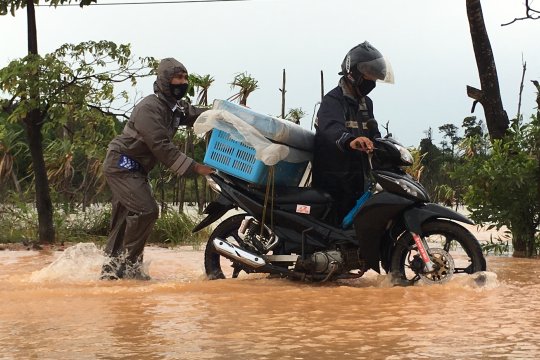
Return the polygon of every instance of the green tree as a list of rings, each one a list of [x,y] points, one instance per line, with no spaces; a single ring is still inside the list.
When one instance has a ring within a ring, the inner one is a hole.
[[[419,149],[421,161],[423,168],[421,180],[426,189],[431,196],[437,196],[436,188],[441,180],[441,168],[443,161],[443,156],[441,151],[433,142],[433,137],[432,130],[430,127],[425,133],[427,136],[420,141]],[[438,201],[436,197],[433,200]]]
[[[443,144],[443,151],[449,152],[450,159],[451,158],[455,157],[455,148],[457,144],[461,141],[461,137],[458,134],[459,129],[456,125],[452,124],[445,124],[441,126],[440,125],[439,130],[443,135],[444,141],[440,144]]]
[[[119,45],[106,41],[95,42],[89,41],[77,45],[65,44],[52,53],[41,56],[33,54],[11,62],[4,68],[0,70],[0,89],[11,97],[5,106],[13,109],[7,121],[14,122],[22,122],[25,126],[33,166],[39,223],[39,241],[45,243],[54,242],[54,229],[48,219],[52,214],[52,204],[50,200],[49,188],[43,152],[42,129],[50,121],[62,126],[68,126],[71,119],[87,119],[92,112],[97,112],[104,116],[116,116],[126,118],[131,106],[127,107],[129,98],[126,90],[121,91],[117,90],[118,84],[125,83],[135,85],[138,78],[154,73],[157,63],[153,58],[133,58],[129,45]],[[31,95],[39,88],[39,96]],[[45,191],[46,195],[40,192]]]
[[[43,157],[43,150],[41,130],[43,117],[39,107],[41,90],[35,82],[29,82],[26,91],[24,95],[28,102],[34,104],[34,107],[28,110],[22,119],[24,126],[32,160],[32,165],[35,175],[36,205],[38,212],[38,231],[39,241],[43,243],[53,242],[55,238],[55,234],[53,224],[53,211],[49,191],[49,186],[46,174],[45,163]],[[28,29],[28,58],[37,61],[38,55],[38,50],[37,33],[35,15],[35,5],[39,4],[39,0],[32,1],[20,0],[0,0],[0,16],[5,15],[9,12],[14,16],[16,11],[22,8],[26,8]],[[71,3],[71,0],[48,0],[44,1],[55,7],[60,4]],[[34,67],[32,72],[27,75],[39,77],[39,67]],[[79,3],[81,7],[97,1],[95,0],[81,0]]]
[[[485,156],[480,156],[473,154],[467,158],[452,176],[456,178],[463,178],[467,180],[467,191],[465,195],[465,201],[471,213],[471,218],[481,224],[488,223],[498,228],[506,225],[511,231],[514,251],[513,255],[519,257],[525,256],[529,257],[534,255],[536,251],[535,239],[538,226],[540,222],[540,204],[532,199],[538,199],[538,189],[536,185],[540,176],[536,155],[540,150],[537,140],[540,136],[540,128],[537,117],[533,117],[533,121],[528,124],[522,125],[516,120],[512,125],[504,139],[493,141],[489,154]]]
[[[474,115],[470,117],[466,117],[463,121],[462,126],[464,129],[464,138],[459,147],[464,151],[467,156],[471,156],[473,154],[482,155],[486,154],[489,146],[489,140],[486,135],[484,129],[482,120],[478,120]]]

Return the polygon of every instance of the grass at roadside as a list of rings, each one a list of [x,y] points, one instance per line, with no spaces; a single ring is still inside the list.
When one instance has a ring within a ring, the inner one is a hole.
[[[90,206],[85,211],[79,210],[74,210],[67,212],[62,209],[55,209],[54,216],[54,222],[58,244],[67,243],[92,242],[99,246],[105,245],[109,230],[111,215],[111,205]],[[181,213],[176,209],[171,209],[165,213],[161,214],[154,227],[148,242],[162,246],[170,246],[187,245],[198,246],[207,240],[209,235],[209,230],[203,230],[196,234],[192,234],[191,230],[200,220],[200,215],[190,213]],[[19,205],[15,207],[4,206],[0,208],[0,243],[9,244],[22,243],[23,245],[34,243],[37,237],[37,216],[34,206]]]

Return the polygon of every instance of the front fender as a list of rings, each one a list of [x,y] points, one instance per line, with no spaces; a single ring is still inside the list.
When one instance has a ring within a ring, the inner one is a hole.
[[[418,207],[414,207],[405,211],[403,216],[405,224],[408,230],[417,234],[421,234],[421,225],[429,219],[440,218],[448,219],[474,225],[472,221],[463,215],[455,211],[434,203],[429,203]]]

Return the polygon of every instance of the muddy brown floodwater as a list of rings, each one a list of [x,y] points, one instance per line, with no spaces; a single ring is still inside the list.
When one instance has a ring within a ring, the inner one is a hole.
[[[491,358],[514,359],[540,359],[540,264],[538,260],[517,259],[506,257],[488,257],[488,271],[480,276],[455,277],[448,284],[433,286],[391,287],[386,277],[369,271],[364,278],[351,281],[319,285],[256,276],[208,282],[203,275],[202,252],[186,249],[175,250],[146,247],[145,260],[153,280],[149,282],[121,280],[109,282],[97,280],[103,256],[93,244],[79,244],[61,252],[0,251],[0,359],[478,359]]]

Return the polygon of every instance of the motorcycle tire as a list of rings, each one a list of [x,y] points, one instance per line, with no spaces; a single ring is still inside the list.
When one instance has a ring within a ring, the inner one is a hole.
[[[204,256],[204,263],[206,275],[209,280],[223,279],[227,278],[222,267],[225,264],[230,264],[232,267],[241,265],[235,263],[219,254],[215,249],[213,242],[214,238],[219,238],[238,244],[239,240],[238,231],[242,222],[247,214],[239,214],[228,218],[218,225],[211,234],[206,246]],[[232,275],[231,275],[231,277],[237,277]]]
[[[437,219],[422,224],[422,232],[421,236],[436,240],[440,244],[440,248],[447,252],[452,256],[454,261],[458,260],[454,270],[454,274],[461,273],[471,274],[477,272],[486,270],[486,262],[482,252],[481,246],[473,234],[463,227],[452,221]],[[397,242],[392,255],[391,266],[392,275],[399,280],[405,280],[411,282],[411,273],[409,264],[411,252],[415,251],[415,244],[410,232],[405,232]],[[434,248],[439,246],[428,241],[430,248]]]

